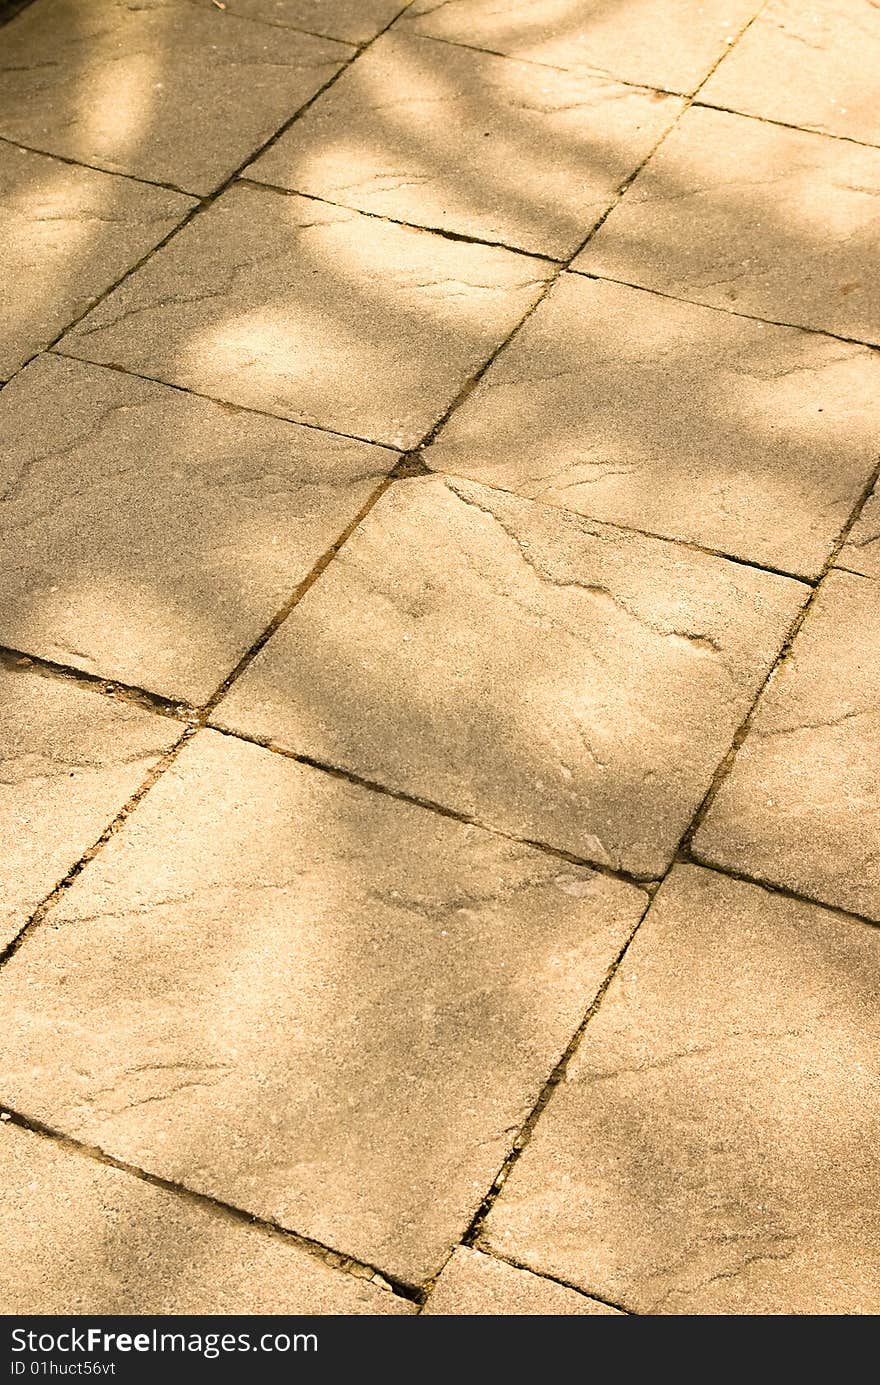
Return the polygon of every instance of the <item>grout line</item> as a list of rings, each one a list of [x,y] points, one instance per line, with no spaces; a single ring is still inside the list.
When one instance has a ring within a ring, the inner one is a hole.
[[[534,1276],[548,1281],[578,1294],[583,1297],[602,1304],[623,1314],[632,1316],[637,1315],[634,1310],[608,1298],[574,1284],[555,1274],[536,1269],[506,1253],[501,1253],[497,1249],[480,1246],[479,1253],[515,1269],[522,1270]]]
[[[195,724],[185,728],[171,747],[160,756],[138,788],[129,797],[97,839],[78,859],[62,878],[43,899],[19,931],[5,947],[0,950],[0,968],[9,961],[21,947],[26,940],[41,924],[45,916],[81,872],[112,836],[116,834],[159,778],[171,767],[186,744],[199,728]]]
[[[191,723],[199,717],[198,709],[187,702],[168,698],[151,692],[136,685],[127,684],[113,678],[61,663],[11,647],[0,646],[0,668],[11,673],[29,672],[51,680],[85,686],[106,697],[138,705],[147,710],[172,719]]]
[[[5,3],[0,3],[0,27],[3,27],[17,17],[17,15],[34,3],[34,0],[5,0]]]
[[[707,855],[703,855],[689,848],[677,854],[675,864],[696,866],[716,874],[760,888],[769,894],[783,897],[795,903],[812,908],[819,908],[834,915],[849,924],[858,924],[874,929],[880,928],[880,920],[849,910],[842,906],[796,890],[765,877],[752,874],[746,870],[716,862]]]
[[[348,58],[341,62],[337,69],[273,134],[254,150],[210,193],[202,198],[149,250],[97,296],[89,301],[82,311],[65,325],[56,336],[25,360],[18,369],[17,374],[38,355],[53,348],[90,313],[141,269],[200,214],[208,210],[231,187],[246,167],[275,144],[348,69],[396,20],[397,14],[380,31],[362,45],[355,47]]]
[[[0,133],[0,143],[50,159],[72,167],[88,169],[112,177],[118,178],[145,186],[163,189],[201,202],[206,200],[205,196],[175,184],[155,179],[148,179],[119,169],[115,169],[57,153]]]
[[[764,693],[790,655],[794,642],[817,598],[825,579],[834,567],[835,561],[873,490],[880,481],[880,464],[878,462],[833,544],[817,583],[809,589],[809,595],[794,619],[781,649],[735,734],[730,748],[718,765],[706,793],[679,842],[676,854],[678,859],[688,858],[694,836],[699,829],[711,807],[722,783],[728,776],[741,746],[747,735]]]
[[[347,433],[330,427],[229,400],[197,390],[155,375],[149,375],[115,363],[95,362],[86,357],[76,356],[53,345],[30,359],[35,360],[40,354],[49,354],[74,363],[86,369],[109,370],[136,379],[154,383],[183,394],[206,400],[238,413],[256,415],[348,440],[368,444],[400,455],[403,450],[401,446],[357,434]]]
[[[418,1287],[397,1279],[375,1266],[339,1251],[332,1247],[223,1200],[196,1190],[117,1158],[99,1146],[87,1144],[9,1106],[0,1105],[6,1121],[18,1128],[51,1141],[72,1154],[115,1169],[149,1185],[174,1194],[186,1201],[231,1221],[249,1226],[257,1232],[293,1245],[329,1266],[358,1279],[377,1282],[387,1291],[410,1302],[421,1303],[421,1294]]]
[[[362,208],[350,203],[339,202],[294,188],[286,187],[265,180],[241,176],[237,184],[254,191],[265,192],[300,198],[394,225],[457,242],[504,250],[519,256],[540,260],[556,266],[564,264],[564,257],[551,256],[545,252],[482,237],[437,226],[403,220],[392,215]]]
[[[852,144],[856,147],[877,150],[880,145],[863,140],[813,127],[798,125],[790,122],[736,109],[710,101],[695,101],[691,103],[701,109],[714,110],[775,127],[824,138]]]
[[[567,271],[589,280],[611,283],[654,295],[670,301],[701,308],[718,313],[764,324],[777,326],[858,346],[873,351],[880,350],[880,343],[847,336],[826,329],[789,321],[761,316],[757,314],[709,303],[699,299],[682,297],[649,285],[636,283],[609,275],[568,266]]]

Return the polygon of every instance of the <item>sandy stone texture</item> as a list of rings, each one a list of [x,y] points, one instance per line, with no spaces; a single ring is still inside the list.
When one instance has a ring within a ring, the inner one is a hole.
[[[681,113],[679,98],[631,88],[601,78],[568,73],[395,32],[384,36],[274,145],[247,170],[247,176],[402,221],[464,234],[561,259],[572,255],[611,204],[617,190]]]
[[[688,93],[697,87],[757,9],[759,0],[704,0],[697,6],[690,0],[630,0],[625,4],[608,4],[601,0],[523,0],[515,5],[504,0],[417,0],[401,20],[424,34],[498,51],[508,55],[569,69],[607,74],[623,80]]]
[[[874,144],[880,144],[880,8],[871,0],[771,0],[730,54],[711,77],[700,93],[701,100],[758,116]]]
[[[414,1283],[435,1275],[471,1220],[523,1122],[647,902],[641,890],[549,855],[359,787],[215,732],[198,736],[2,972],[4,1098],[14,1108],[145,1169],[248,1210]]]
[[[285,1237],[264,1232],[195,1199],[169,1191],[8,1123],[0,1125],[0,1299],[7,1314],[133,1315],[222,1314],[404,1314],[414,1312],[414,1306],[369,1282],[333,1268]]]
[[[880,921],[880,585],[862,577],[834,572],[824,582],[791,650],[761,701],[746,738],[695,839],[694,849],[701,859],[736,869]]]
[[[875,1070],[880,1027],[875,999],[880,940],[877,930],[818,908],[694,867],[676,867],[650,910],[559,1088],[490,1213],[484,1240],[500,1252],[641,1312],[684,1314],[876,1314],[880,1306],[880,1213],[876,1197],[880,1154],[871,1133],[880,1117]]]
[[[366,43],[388,25],[405,6],[405,0],[226,0],[227,11],[238,15],[268,23],[288,26],[355,44]]]
[[[392,451],[230,407],[100,367],[49,356],[38,358],[0,394],[0,425],[9,442],[0,470],[5,503],[0,510],[0,643],[175,698],[198,703],[206,701],[376,489],[398,456]]]
[[[880,180],[880,150],[714,110],[693,107],[684,116],[577,259],[575,268],[717,307],[880,344],[880,282],[876,273],[876,225]]]
[[[837,558],[837,564],[845,569],[880,580],[880,489],[876,488],[867,501]]]
[[[164,752],[179,738],[182,728],[178,723],[71,683],[46,678],[24,667],[0,668],[0,895],[0,949],[14,938],[43,899],[99,837]]]
[[[809,577],[819,576],[831,548],[875,468],[880,417],[880,361],[870,348],[842,343],[796,329],[777,327],[619,285],[566,274],[500,355],[423,456],[429,466],[606,521],[696,543],[750,561]]]
[[[664,542],[614,530],[465,481],[420,478],[392,486],[216,710],[217,722],[453,809],[522,838],[548,843],[594,862],[652,877],[665,868],[808,591],[803,585]]]
[[[3,319],[0,328],[0,378],[12,375],[31,355],[49,342],[182,220],[195,203],[184,195],[68,164],[0,142],[0,241],[4,250],[0,266],[0,296],[3,302]]]
[[[423,1310],[424,1315],[539,1316],[548,1315],[620,1315],[617,1310],[562,1285],[517,1268],[497,1259],[466,1247],[458,1247],[444,1269]]]
[[[115,364],[231,402],[396,446],[409,447],[417,443],[538,297],[552,268],[545,262],[492,247],[462,243],[303,198],[256,188],[236,187],[225,194],[64,339],[64,351],[101,363]]]
[[[173,0],[36,0],[5,29],[0,59],[0,134],[40,149],[117,172],[171,184],[202,196],[212,191],[269,138],[334,75],[354,51],[348,46],[244,19],[210,4]]]

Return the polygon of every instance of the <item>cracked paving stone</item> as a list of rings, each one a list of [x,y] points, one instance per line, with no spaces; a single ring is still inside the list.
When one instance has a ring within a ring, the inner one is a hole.
[[[839,567],[880,580],[880,487],[875,487],[839,554],[836,562]]]
[[[0,242],[5,247],[0,268],[0,293],[4,309],[0,338],[0,376],[9,377],[34,353],[50,341],[182,220],[195,204],[192,198],[89,169],[75,167],[46,156],[0,143]]]
[[[36,0],[5,29],[0,64],[0,134],[45,151],[153,181],[168,182],[199,195],[210,193],[329,80],[352,55],[351,47],[279,27],[257,24],[211,6],[167,0]]]
[[[562,1285],[517,1268],[495,1258],[465,1247],[457,1247],[442,1273],[423,1310],[425,1315],[537,1316],[580,1315],[621,1315],[617,1310]]]
[[[771,0],[701,91],[700,100],[746,113],[869,143],[880,144],[880,8],[874,0]]]
[[[880,407],[880,363],[870,348],[845,344],[795,329],[773,326],[623,286],[565,274],[489,369],[422,456],[431,469],[460,475],[601,520],[680,539],[803,576],[817,576],[876,465]]]
[[[613,201],[618,188],[676,119],[683,105],[678,98],[637,90],[595,77],[566,73],[395,32],[380,39],[288,132],[247,170],[247,176],[402,221],[499,242],[561,259],[573,254]]]
[[[659,892],[582,1043],[490,1213],[482,1239],[489,1248],[642,1313],[707,1314],[876,1314],[880,1308],[880,1214],[876,1195],[880,1166],[875,1130],[880,1113],[875,1075],[879,1031],[876,998],[880,935],[868,925],[702,869],[677,865]]]
[[[297,28],[358,45],[368,42],[392,21],[405,5],[406,0],[226,0],[226,11],[255,20]]]
[[[588,524],[582,518],[475,485],[433,477],[398,482],[381,500],[216,710],[215,721],[485,822],[519,838],[544,842],[599,864],[655,877],[665,868],[809,590],[800,584],[654,539]]]
[[[0,1292],[5,1314],[30,1314],[38,1304],[42,1315],[289,1314],[379,1315],[413,1313],[415,1306],[363,1279],[336,1269],[286,1238],[252,1227],[226,1213],[65,1148],[53,1141],[7,1123],[0,1126]]]
[[[574,263],[574,268],[720,308],[880,344],[880,282],[876,273],[878,209],[880,205],[880,151],[804,131],[788,129],[720,111],[693,107],[684,116]]]
[[[415,1284],[433,1276],[464,1233],[549,1075],[643,911],[647,897],[632,886],[309,768],[257,747],[208,730],[198,735],[2,971],[4,1098],[12,1108],[136,1166],[259,1215]]]
[[[79,358],[121,366],[234,403],[405,448],[415,445],[540,295],[553,268],[544,262],[498,248],[462,243],[300,197],[239,186],[228,191],[64,338],[64,349]]]
[[[694,840],[694,851],[701,859],[779,884],[827,903],[880,920],[880,588],[875,582],[845,572],[833,572],[825,579],[788,656],[767,688],[732,767]]]
[[[162,755],[180,737],[182,726],[129,703],[112,700],[82,686],[42,676],[24,667],[0,670],[0,860],[0,948],[12,941],[37,906],[97,840]]]
[[[756,0],[703,0],[697,7],[689,0],[631,0],[624,6],[593,0],[525,0],[512,6],[509,0],[415,0],[401,21],[421,34],[491,49],[511,56],[569,69],[608,74],[626,81],[687,93],[695,89],[733,41],[756,7]]]
[[[396,461],[394,452],[224,405],[100,367],[48,356],[37,359],[0,394],[0,426],[10,441],[0,468],[0,569],[0,643],[177,699],[205,702],[372,494]]]

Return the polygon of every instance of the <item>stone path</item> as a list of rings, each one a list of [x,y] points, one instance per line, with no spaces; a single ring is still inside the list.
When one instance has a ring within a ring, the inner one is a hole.
[[[7,1312],[316,1312],[342,1314],[872,1313],[880,1310],[878,967],[880,957],[880,383],[880,9],[868,0],[227,0],[15,0],[0,31],[1,369],[0,940],[0,1298]]]

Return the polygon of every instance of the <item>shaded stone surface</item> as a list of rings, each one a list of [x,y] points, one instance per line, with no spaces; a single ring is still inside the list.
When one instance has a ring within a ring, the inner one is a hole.
[[[0,466],[0,531],[1,643],[175,698],[205,702],[371,496],[397,458],[394,452],[215,403],[115,371],[49,356],[35,361],[0,394],[0,426],[10,442]]]
[[[458,1247],[444,1268],[423,1310],[424,1315],[490,1315],[503,1316],[526,1315],[620,1315],[616,1310],[571,1289],[466,1247]]]
[[[875,1195],[880,1159],[872,1134],[880,1114],[874,1071],[880,1030],[875,1000],[880,934],[864,924],[698,868],[677,866],[660,891],[568,1070],[489,1216],[486,1242],[538,1271],[557,1275],[642,1313],[872,1314],[879,1308],[880,1218]]]
[[[573,254],[612,202],[619,185],[633,172],[681,112],[682,101],[589,76],[567,73],[415,37],[397,30],[383,37],[275,144],[247,170],[247,176],[409,223],[456,232],[559,258]]]
[[[792,329],[773,326],[618,285],[566,274],[491,366],[424,455],[426,465],[603,520],[701,544],[744,559],[807,576],[817,576],[876,464],[880,401],[880,362],[873,351]]]
[[[401,22],[414,25],[416,32],[496,50],[512,56],[571,69],[606,73],[624,80],[690,93],[705,77],[757,8],[756,0],[705,0],[697,6],[686,0],[631,0],[626,5],[604,3],[600,0],[530,0],[513,5],[504,0],[415,0]]]
[[[286,25],[355,44],[367,43],[399,14],[404,7],[404,0],[227,0],[227,9],[236,14],[268,23]]]
[[[552,269],[546,263],[500,249],[458,242],[303,198],[239,186],[226,193],[64,339],[64,351],[99,363],[115,364],[231,402],[401,447],[414,446],[535,301]]]
[[[5,32],[0,61],[0,134],[46,151],[118,172],[175,185],[200,196],[211,192],[331,78],[353,51],[350,47],[272,26],[254,24],[211,5],[171,0],[36,0]]]
[[[524,1119],[644,908],[643,892],[554,857],[355,786],[215,732],[202,732],[1,973],[3,1091],[11,1106],[149,1171],[244,1208],[415,1283],[435,1274],[472,1219]]]
[[[876,488],[867,501],[838,556],[837,565],[848,570],[880,580],[880,490]]]
[[[44,897],[53,889],[99,837],[165,751],[179,738],[183,728],[176,722],[72,684],[41,676],[33,670],[0,668],[0,896],[0,949],[12,940]]]
[[[823,583],[791,650],[761,700],[747,736],[694,841],[694,850],[702,859],[738,869],[880,921],[880,585],[862,577],[834,571]]]
[[[406,1314],[415,1306],[369,1282],[332,1268],[288,1239],[266,1233],[194,1199],[151,1184],[10,1124],[0,1127],[0,1296],[7,1314],[69,1314],[73,1315],[282,1314]]]
[[[722,308],[880,344],[880,282],[875,271],[877,201],[880,196],[880,151],[719,111],[691,107],[575,262],[575,268]]]
[[[772,0],[757,16],[741,41],[709,79],[700,94],[701,100],[758,116],[880,145],[880,9],[870,0],[811,0],[807,5],[795,0]]]
[[[649,876],[663,872],[808,591],[794,582],[656,540],[613,530],[467,482],[430,478],[395,483],[218,707],[216,721],[424,799],[430,799],[525,839],[543,841],[592,861]]]
[[[80,167],[0,143],[0,240],[5,248],[0,266],[0,292],[4,307],[0,338],[0,378],[12,375],[33,353],[49,342],[182,220],[195,203],[184,195]]]

